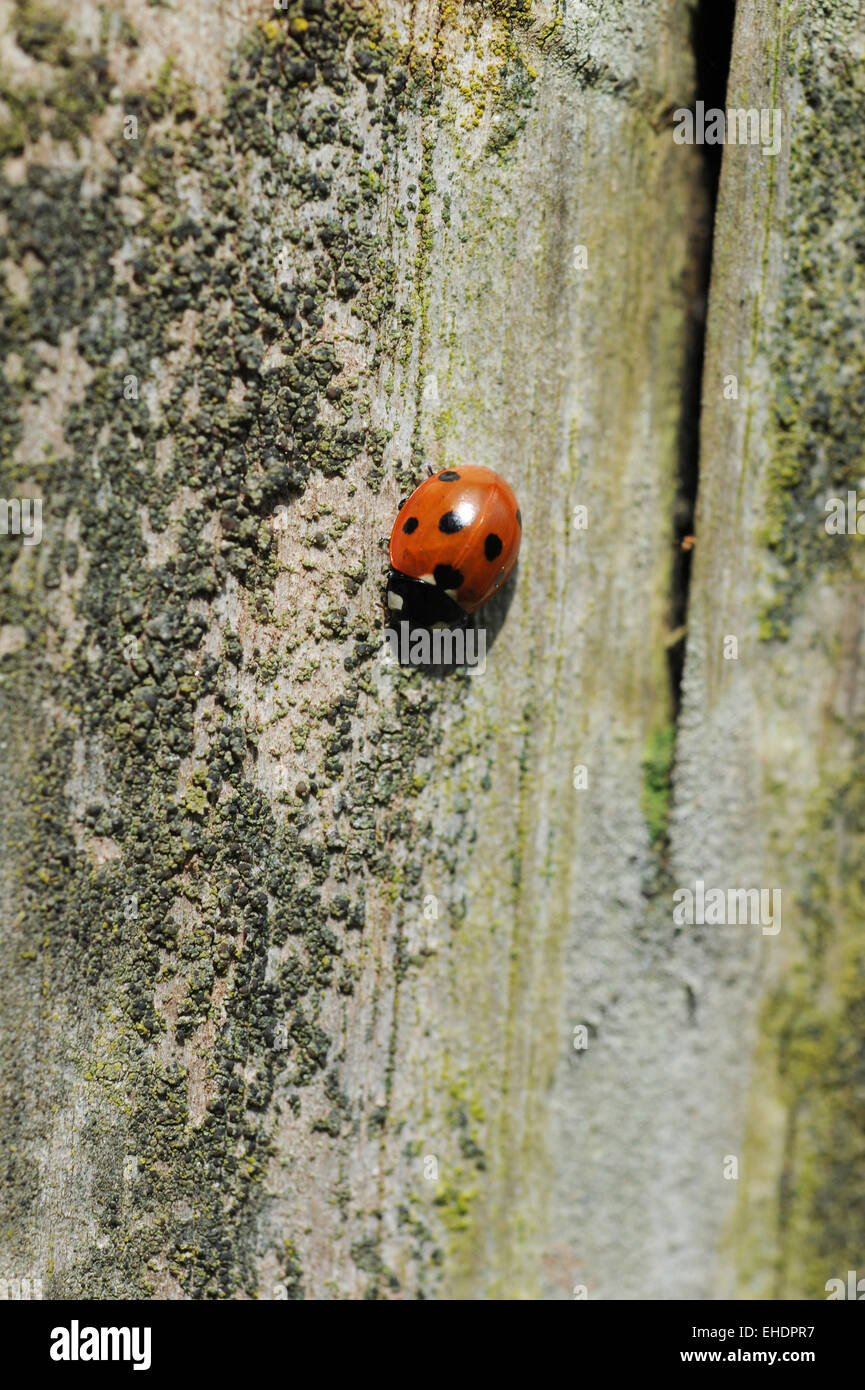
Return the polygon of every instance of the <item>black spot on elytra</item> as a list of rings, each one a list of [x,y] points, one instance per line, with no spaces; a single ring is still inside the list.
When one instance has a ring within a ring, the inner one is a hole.
[[[484,548],[485,556],[488,561],[493,561],[501,554],[503,547],[501,539],[494,533],[489,533],[485,539]]]
[[[461,530],[465,524],[457,512],[449,511],[439,519],[439,530],[448,534],[453,534]]]
[[[516,512],[516,519],[519,526],[522,530],[521,510],[518,508]]]
[[[460,588],[463,582],[463,576],[461,572],[447,564],[438,564],[433,571],[436,587],[447,590],[456,590]]]
[[[403,532],[407,534],[412,534],[417,528],[419,523],[417,517],[411,517],[407,519],[402,528]]]
[[[459,480],[460,476],[458,472],[451,470],[446,470],[438,475],[438,480],[448,482]]]

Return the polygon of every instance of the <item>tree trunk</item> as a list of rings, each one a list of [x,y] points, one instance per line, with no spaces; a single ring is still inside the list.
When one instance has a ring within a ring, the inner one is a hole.
[[[863,948],[856,935],[863,862],[861,637],[862,575],[854,538],[826,535],[822,503],[861,481],[862,272],[857,80],[865,20],[834,7],[739,0],[728,104],[784,112],[781,151],[727,144],[716,210],[708,151],[675,139],[675,113],[704,92],[705,29],[688,0],[617,4],[261,2],[91,5],[19,2],[2,9],[0,249],[9,291],[4,312],[3,499],[34,501],[2,543],[3,866],[3,1154],[12,1201],[1,1266],[57,1297],[478,1299],[815,1297],[861,1253],[865,1211],[855,1180],[862,1122]],[[395,669],[382,658],[382,587],[396,506],[433,466],[490,464],[517,490],[525,531],[517,577],[483,615],[490,651],[482,674]],[[673,894],[708,887],[781,889],[783,928],[679,924]],[[693,578],[681,542],[690,530],[699,463]],[[714,219],[714,251],[704,360],[705,296]]]

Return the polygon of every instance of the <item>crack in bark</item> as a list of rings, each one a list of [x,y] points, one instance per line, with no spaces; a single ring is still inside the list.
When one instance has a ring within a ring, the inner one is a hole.
[[[674,526],[675,555],[671,583],[668,659],[674,722],[678,721],[687,638],[687,621],[695,511],[700,472],[700,435],[707,314],[710,288],[715,220],[723,152],[723,145],[701,145],[704,170],[703,201],[706,215],[698,218],[694,230],[694,278],[691,287],[692,307],[688,337],[677,468]],[[704,101],[706,109],[724,108],[731,57],[736,0],[698,0],[692,19],[692,43],[696,65],[695,101]]]

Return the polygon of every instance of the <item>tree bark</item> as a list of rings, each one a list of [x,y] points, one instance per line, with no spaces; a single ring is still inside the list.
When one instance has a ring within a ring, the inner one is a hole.
[[[855,1179],[861,1121],[862,944],[856,939],[862,856],[861,568],[854,539],[825,535],[822,501],[860,478],[862,255],[854,65],[865,25],[843,7],[739,0],[728,101],[784,112],[781,153],[727,144],[717,209],[702,398],[696,411],[713,203],[704,150],[674,141],[674,113],[697,97],[693,4],[363,3],[108,4],[98,25],[90,5],[22,2],[2,9],[0,249],[9,287],[4,311],[3,498],[42,500],[43,536],[2,539],[3,864],[3,1158],[12,1202],[1,1265],[61,1298],[607,1298],[814,1297],[861,1252],[865,1213]],[[484,614],[490,650],[482,675],[396,670],[381,658],[386,542],[399,500],[432,468],[474,462],[496,467],[518,492],[525,534],[516,578]],[[672,895],[696,885],[782,890],[783,927],[677,925]],[[698,435],[699,487],[691,594],[681,550]]]

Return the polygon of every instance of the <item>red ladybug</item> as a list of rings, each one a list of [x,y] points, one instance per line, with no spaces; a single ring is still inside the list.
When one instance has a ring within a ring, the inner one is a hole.
[[[388,612],[419,624],[446,623],[452,625],[463,623],[501,588],[515,567],[522,534],[521,514],[513,491],[505,480],[488,467],[472,465],[446,469],[425,480],[400,508],[390,539],[390,570],[387,587]]]

